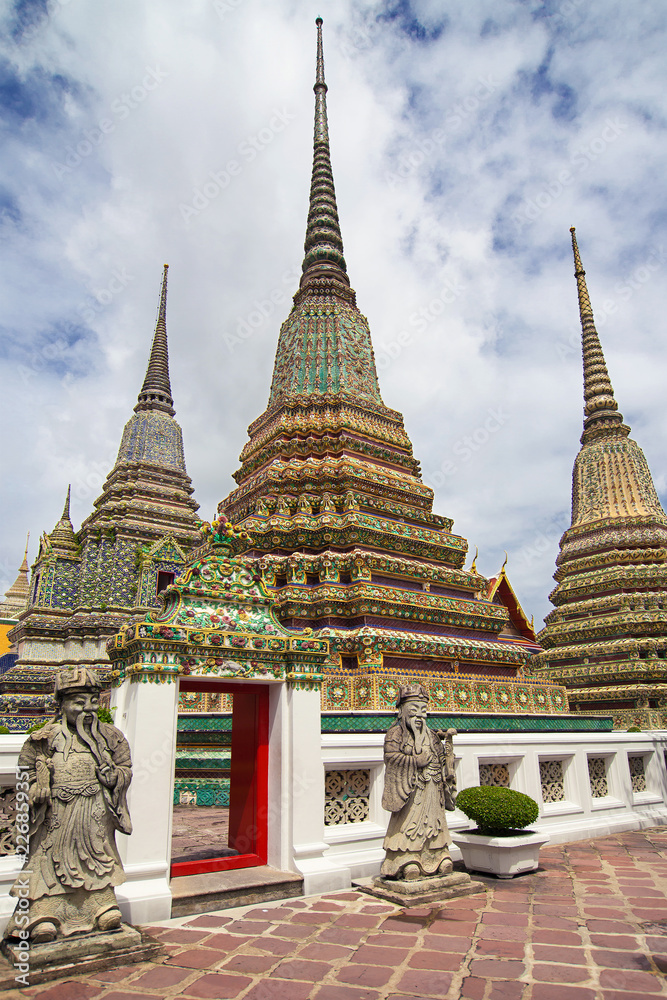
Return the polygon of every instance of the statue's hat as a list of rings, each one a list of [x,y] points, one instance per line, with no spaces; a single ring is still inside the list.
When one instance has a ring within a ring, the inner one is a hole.
[[[78,666],[73,666],[61,670],[57,673],[55,681],[55,694],[56,698],[60,698],[66,693],[79,690],[94,689],[100,691],[103,686],[96,672],[88,667]]]
[[[420,684],[400,686],[397,698],[396,705],[398,707],[407,701],[412,699],[429,700],[429,695],[427,690]]]

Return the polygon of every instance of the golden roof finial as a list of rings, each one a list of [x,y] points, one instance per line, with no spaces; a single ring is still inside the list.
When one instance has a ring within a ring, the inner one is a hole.
[[[470,572],[476,574],[474,575],[479,575],[477,569],[476,563],[478,556],[478,548],[476,545],[475,554],[470,568]]]

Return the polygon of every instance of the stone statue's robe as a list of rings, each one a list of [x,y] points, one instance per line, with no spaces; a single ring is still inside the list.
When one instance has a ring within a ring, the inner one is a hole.
[[[21,895],[29,900],[29,930],[46,919],[56,925],[60,936],[92,931],[101,914],[118,906],[113,888],[126,880],[115,842],[115,831],[132,832],[125,796],[132,776],[129,745],[120,731],[110,724],[99,723],[98,728],[104,763],[113,764],[117,780],[112,788],[103,787],[96,772],[98,763],[90,749],[65,723],[54,722],[30,735],[19,754],[19,767],[27,772],[31,790],[35,784],[50,788],[51,801],[31,806],[28,860],[24,871],[10,891],[11,896]],[[5,936],[17,930],[12,917]]]
[[[451,861],[448,846],[451,842],[446,820],[446,800],[449,796],[446,786],[446,757],[441,741],[430,729],[426,728],[426,744],[420,755],[416,753],[414,735],[408,727],[398,722],[387,731],[384,744],[385,780],[382,807],[392,813],[383,845],[387,854],[381,868],[381,876],[400,879],[407,864],[417,864],[423,877],[431,876],[451,870]]]

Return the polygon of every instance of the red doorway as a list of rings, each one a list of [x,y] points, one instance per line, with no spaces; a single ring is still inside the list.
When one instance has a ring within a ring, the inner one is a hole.
[[[269,726],[269,691],[267,685],[238,683],[187,678],[180,681],[180,690],[191,692],[212,691],[233,694],[228,847],[232,853],[200,860],[174,862],[171,866],[171,876],[182,876],[265,865],[267,860],[268,830],[268,748]]]

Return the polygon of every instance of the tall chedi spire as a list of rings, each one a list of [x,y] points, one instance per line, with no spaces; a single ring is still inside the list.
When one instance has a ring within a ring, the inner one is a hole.
[[[393,709],[399,684],[419,682],[430,688],[433,710],[473,706],[473,676],[490,680],[485,705],[501,710],[513,708],[512,685],[530,656],[525,649],[500,636],[507,619],[507,610],[481,597],[486,583],[475,573],[464,571],[467,541],[452,532],[452,520],[432,513],[433,491],[423,483],[400,413],[387,407],[381,398],[368,322],[358,309],[347,271],[331,166],[321,21],[318,17],[313,165],[302,272],[290,314],[280,330],[268,408],[251,426],[235,479],[239,487],[219,505],[219,514],[245,528],[252,539],[248,557],[256,559],[266,585],[274,589],[277,613],[285,625],[311,628],[328,640],[332,656],[325,672],[323,707],[327,709]],[[561,689],[553,698],[544,686],[534,708],[564,710],[567,701]],[[524,681],[524,705],[533,707],[533,682]],[[506,685],[496,702],[494,684]]]
[[[167,265],[163,270],[157,317],[147,368],[136,406],[123,432],[117,458],[89,515],[75,535],[70,518],[70,490],[62,517],[50,535],[44,535],[33,571],[31,606],[11,634],[19,649],[19,660],[0,680],[2,721],[13,729],[24,727],[28,720],[49,711],[54,672],[66,664],[79,663],[105,672],[108,667],[106,642],[132,614],[144,611],[157,603],[157,593],[181,571],[193,547],[200,542],[200,525],[192,485],[186,469],[181,428],[175,420],[170,380],[166,325]],[[80,502],[89,498],[91,485],[100,486],[94,472],[74,486],[73,497]],[[102,455],[94,467],[102,465],[106,456]]]
[[[300,288],[294,298],[294,307],[280,333],[269,402],[269,410],[305,393],[326,398],[342,395],[385,409],[381,399],[368,322],[356,307],[356,298],[348,277],[337,207],[330,153],[322,36],[322,18],[317,18],[317,46],[313,167]]]
[[[170,381],[166,324],[167,282],[168,265],[164,264],[163,277],[158,310],[158,316],[145,379],[135,407],[135,412],[148,409],[160,409],[173,416],[174,412]]]
[[[617,404],[595,324],[574,228],[571,229],[582,336],[584,387],[584,425],[580,449],[573,468],[571,526],[562,537],[555,576],[558,585],[550,597],[556,609],[548,615],[538,638],[547,651],[534,662],[548,671],[550,678],[568,686],[570,703],[582,709],[613,711],[617,724],[662,725],[667,719],[659,710],[667,704],[667,670],[662,662],[667,655],[667,523],[643,451],[631,437]]]

